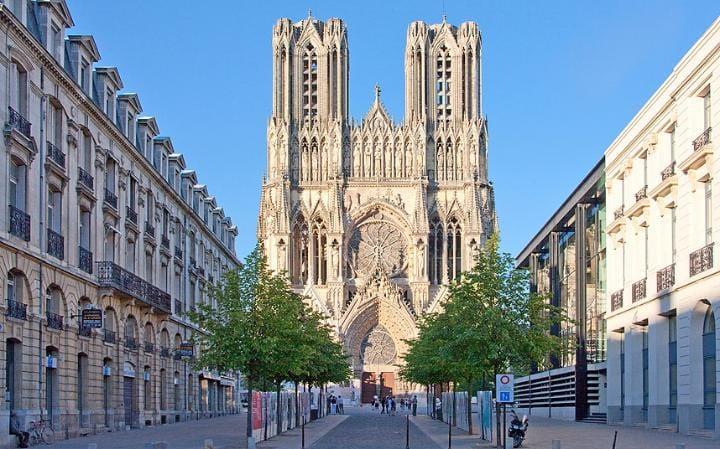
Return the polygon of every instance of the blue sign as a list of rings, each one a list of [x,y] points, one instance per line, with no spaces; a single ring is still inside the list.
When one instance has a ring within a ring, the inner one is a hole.
[[[510,392],[506,391],[501,391],[500,394],[500,402],[507,403],[507,402],[511,402],[511,396]]]

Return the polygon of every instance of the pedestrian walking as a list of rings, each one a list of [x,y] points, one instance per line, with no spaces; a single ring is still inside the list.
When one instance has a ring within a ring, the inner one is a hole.
[[[417,404],[418,402],[417,395],[414,395],[411,402],[413,416],[416,416],[417,414]]]
[[[390,405],[392,416],[395,416],[396,414],[396,402],[394,398],[392,397],[390,397]]]
[[[337,409],[339,414],[344,414],[344,401],[341,395],[338,395],[337,402]]]
[[[385,396],[381,401],[381,405],[382,411],[381,409],[381,414],[385,414],[387,409],[387,399]]]

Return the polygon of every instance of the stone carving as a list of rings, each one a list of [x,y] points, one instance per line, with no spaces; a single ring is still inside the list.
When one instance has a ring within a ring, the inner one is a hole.
[[[357,276],[370,276],[378,267],[391,277],[396,277],[403,274],[406,262],[407,243],[399,229],[390,223],[383,221],[382,214],[377,214],[373,219],[360,225],[356,228],[351,237],[348,250],[351,262],[351,268]]]
[[[360,355],[363,362],[367,365],[374,365],[391,364],[395,361],[396,351],[395,344],[391,336],[383,330],[375,328],[365,338],[361,344]]]

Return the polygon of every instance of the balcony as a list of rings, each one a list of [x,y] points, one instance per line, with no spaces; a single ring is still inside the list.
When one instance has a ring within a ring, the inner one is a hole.
[[[48,312],[46,313],[47,323],[47,327],[58,330],[63,330],[64,326],[64,317],[60,315],[55,313]]]
[[[61,168],[65,170],[65,164],[66,160],[65,153],[59,148],[55,145],[48,141],[47,142],[47,158]]]
[[[105,187],[104,192],[104,203],[111,207],[116,211],[117,211],[118,205],[118,199],[116,195],[111,191]]]
[[[97,262],[98,270],[98,280],[101,287],[111,288],[123,295],[139,301],[164,313],[171,313],[171,300],[170,295],[116,264],[109,261]]]
[[[31,138],[31,123],[23,116],[19,112],[15,110],[11,107],[9,107],[8,125],[11,129],[15,129],[26,137]]]
[[[703,131],[697,138],[693,140],[693,151],[697,151],[701,149],[711,142],[711,132],[712,128],[709,127]]]
[[[656,272],[657,288],[657,292],[659,292],[670,288],[674,286],[675,280],[675,276],[674,263]]]
[[[713,243],[711,243],[698,250],[697,250],[689,254],[689,274],[691,277],[696,275],[713,267]]]
[[[635,201],[637,202],[642,200],[643,199],[647,198],[647,185],[644,185],[635,195]]]
[[[146,221],[145,224],[145,233],[146,237],[149,237],[153,239],[155,238],[155,229],[153,225],[148,221]]]
[[[60,234],[56,232],[49,228],[47,228],[47,252],[52,256],[60,260],[64,260],[64,237]]]
[[[616,220],[622,218],[624,215],[624,205],[622,205],[614,211],[614,219]]]
[[[133,337],[129,336],[125,336],[124,341],[124,346],[128,349],[132,350],[136,350],[138,349],[138,345],[137,340]]]
[[[155,348],[154,343],[150,342],[144,342],[143,348],[145,353],[153,353],[155,352]]]
[[[131,206],[126,206],[126,218],[131,222],[137,225],[137,212],[130,207]]]
[[[94,187],[94,179],[92,175],[87,171],[79,166],[78,171],[78,181],[80,185],[85,187],[91,191],[93,191]]]
[[[626,223],[624,212],[624,205],[622,205],[615,210],[613,216],[614,218],[612,222],[608,225],[607,230],[608,234],[613,234],[617,232],[621,232],[624,228]]]
[[[81,246],[79,248],[79,268],[89,274],[93,274],[93,253]]]
[[[91,337],[92,333],[92,328],[80,325],[78,328],[78,335],[80,336],[87,337]]]
[[[634,194],[635,202],[627,211],[627,215],[634,218],[643,215],[644,211],[648,208],[650,204],[647,193],[647,185],[645,185]]]
[[[165,358],[170,358],[171,356],[171,352],[169,348],[161,346],[160,349],[160,357]]]
[[[645,298],[646,298],[646,277],[632,284],[632,301],[633,303]]]
[[[174,250],[174,254],[176,258],[182,260],[183,258],[183,253],[182,249],[177,246],[175,246]]]
[[[693,151],[688,158],[687,158],[679,164],[679,168],[685,173],[691,170],[696,170],[706,166],[707,162],[711,161],[713,153],[713,149],[711,143],[711,127],[707,127],[697,138],[692,141]]]
[[[170,241],[168,237],[169,236],[163,235],[161,237],[161,244],[164,248],[169,250],[170,242]]]
[[[615,311],[623,307],[623,290],[619,290],[611,294],[611,311]]]
[[[657,201],[669,197],[663,206],[667,206],[669,202],[673,202],[678,183],[676,173],[676,163],[673,161],[665,168],[660,172],[661,181],[648,195]]]
[[[115,344],[116,340],[116,334],[113,330],[103,329],[103,342],[111,344]]]
[[[31,216],[14,206],[10,205],[9,208],[9,233],[26,241],[30,241]]]
[[[7,300],[7,308],[5,314],[6,316],[21,320],[27,320],[27,305],[21,302],[16,301],[12,300]]]

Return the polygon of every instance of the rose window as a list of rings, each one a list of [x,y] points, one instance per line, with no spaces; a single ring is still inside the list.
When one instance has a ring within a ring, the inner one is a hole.
[[[354,230],[349,242],[349,262],[354,273],[359,276],[371,276],[378,267],[391,277],[400,275],[405,271],[407,245],[405,239],[398,228],[386,222],[374,220],[362,224]]]
[[[370,365],[392,364],[395,360],[396,352],[394,341],[388,333],[382,330],[374,329],[371,333],[367,335],[361,344],[360,353],[363,363]]]

